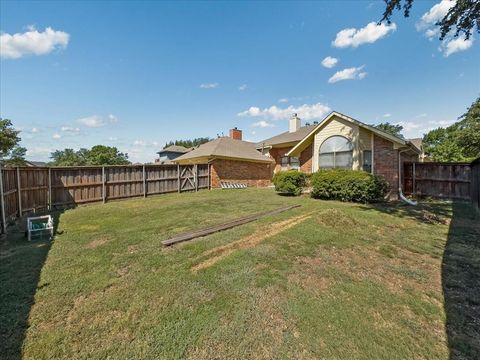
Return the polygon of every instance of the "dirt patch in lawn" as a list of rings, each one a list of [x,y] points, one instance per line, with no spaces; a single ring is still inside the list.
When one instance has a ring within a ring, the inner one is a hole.
[[[203,253],[202,256],[211,256],[210,258],[198,264],[190,269],[195,272],[212,266],[237,250],[255,247],[257,245],[266,239],[289,229],[311,217],[311,214],[305,214],[299,216],[271,224],[256,231],[252,234],[234,242],[214,248]]]
[[[327,209],[322,211],[317,215],[315,217],[318,223],[325,226],[336,228],[346,228],[350,229],[359,223],[355,219],[344,212],[340,210],[336,209]]]
[[[94,249],[103,245],[107,243],[109,239],[105,237],[100,237],[102,238],[95,239],[87,244],[86,247],[90,249]]]

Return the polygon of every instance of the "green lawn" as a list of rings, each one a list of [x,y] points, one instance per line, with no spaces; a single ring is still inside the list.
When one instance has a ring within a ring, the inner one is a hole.
[[[370,206],[279,196],[271,190],[248,189],[176,194],[85,206],[59,213],[57,235],[52,243],[40,240],[28,243],[18,231],[1,242],[0,266],[1,296],[0,358],[57,359],[262,358],[397,359],[469,359],[480,353],[480,290],[480,219],[468,204],[430,203],[414,208],[391,204]],[[160,241],[179,233],[289,204],[302,204],[299,208],[226,231],[168,248],[162,248]]]

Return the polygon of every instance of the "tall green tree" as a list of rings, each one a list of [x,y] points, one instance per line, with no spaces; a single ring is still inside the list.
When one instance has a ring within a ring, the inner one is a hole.
[[[22,140],[19,136],[20,131],[14,129],[11,120],[5,119],[0,118],[0,161],[12,165],[24,165],[25,161],[26,149],[20,146],[19,143]]]
[[[466,113],[459,117],[459,121],[446,128],[438,128],[431,131],[424,135],[423,144],[425,152],[435,161],[448,161],[455,162],[464,161],[468,162],[480,157],[480,98],[477,98],[473,104],[469,108]]]
[[[381,123],[377,125],[375,125],[376,128],[387,133],[400,138],[404,138],[403,134],[401,133],[403,129],[403,126],[396,124],[392,124],[388,122],[384,122],[386,123]]]
[[[480,0],[457,0],[454,5],[448,12],[436,25],[440,27],[440,40],[443,40],[454,28],[454,37],[458,37],[462,32],[468,40],[476,28],[477,32],[480,33]],[[386,5],[384,13],[380,22],[384,21],[391,22],[391,18],[394,12],[403,10],[405,17],[409,17],[414,0],[385,0]]]
[[[96,165],[126,165],[131,163],[128,159],[128,154],[120,152],[116,147],[112,147],[101,145],[97,145],[89,149],[82,148],[77,151],[69,148],[62,150],[57,150],[51,154],[52,161],[51,164],[55,166],[73,166]]]

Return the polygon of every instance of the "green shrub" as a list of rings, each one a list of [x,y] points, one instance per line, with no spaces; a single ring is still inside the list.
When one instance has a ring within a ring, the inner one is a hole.
[[[311,180],[312,189],[311,196],[315,198],[323,199],[327,199],[356,202],[373,202],[381,200],[385,197],[389,189],[389,185],[383,177],[377,175],[373,175],[363,171],[336,169],[330,170],[321,170],[312,175]]]
[[[295,170],[289,170],[287,171],[283,171],[277,172],[274,176],[272,180],[275,186],[275,190],[280,193],[285,194],[293,195],[297,195],[301,194],[302,190],[306,183],[306,174],[302,172]]]

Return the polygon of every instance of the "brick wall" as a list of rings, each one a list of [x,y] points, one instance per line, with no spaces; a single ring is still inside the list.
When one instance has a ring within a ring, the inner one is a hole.
[[[300,170],[308,173],[312,173],[312,164],[313,144],[311,144],[301,153],[300,158]],[[281,170],[281,157],[285,156],[293,147],[283,147],[281,148],[273,148],[269,150],[270,155],[275,161],[274,171],[276,172]]]
[[[266,187],[272,185],[271,181],[273,174],[273,164],[259,163],[243,161],[217,159],[212,162],[211,169],[211,180],[212,188],[220,188],[220,181],[228,182],[232,182],[246,184],[250,187]]]
[[[390,197],[395,199],[398,195],[398,150],[394,149],[392,142],[384,139],[375,135],[374,138],[374,173],[378,175],[382,175],[387,181],[390,185],[391,190]]]
[[[305,172],[306,173],[312,173],[312,167],[313,147],[313,141],[307,148],[303,150],[300,156],[300,165],[301,171]]]

